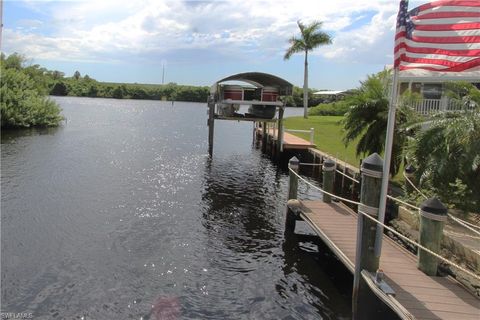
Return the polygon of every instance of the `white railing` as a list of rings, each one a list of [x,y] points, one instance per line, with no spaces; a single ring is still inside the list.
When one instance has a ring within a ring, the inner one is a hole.
[[[450,111],[448,112],[465,110],[465,106],[461,101],[451,100],[446,98],[441,99],[423,99],[419,101],[414,103],[413,107],[419,114],[426,115],[433,113]],[[467,107],[468,109],[472,108],[472,109],[476,106],[472,105]]]
[[[310,130],[301,130],[287,129],[283,130],[286,132],[297,133],[309,133],[310,135],[310,143],[313,144],[314,144],[314,128],[310,128]]]

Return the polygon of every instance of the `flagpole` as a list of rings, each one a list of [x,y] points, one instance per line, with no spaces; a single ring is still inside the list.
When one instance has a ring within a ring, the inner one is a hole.
[[[381,223],[384,223],[385,216],[386,202],[388,191],[389,176],[394,134],[396,109],[398,98],[398,67],[395,67],[393,73],[392,90],[389,103],[389,108],[387,128],[385,147],[382,183],[381,188],[379,208],[378,219]],[[376,236],[374,252],[376,257],[380,257],[382,248],[383,228],[379,223],[376,230]]]

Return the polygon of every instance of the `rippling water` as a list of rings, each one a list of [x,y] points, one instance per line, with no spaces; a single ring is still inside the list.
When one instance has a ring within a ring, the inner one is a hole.
[[[285,242],[283,234],[284,216],[288,177],[252,145],[252,123],[216,121],[214,156],[211,160],[207,154],[206,106],[202,104],[123,100],[76,98],[57,98],[68,121],[61,128],[2,132],[1,173],[1,256],[2,312],[29,312],[37,319],[347,319],[351,315],[349,281],[341,278],[344,273],[333,270],[342,267],[327,253],[319,253],[315,241]]]

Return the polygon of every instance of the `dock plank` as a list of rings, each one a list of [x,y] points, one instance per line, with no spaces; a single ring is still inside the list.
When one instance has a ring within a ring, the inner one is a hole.
[[[283,147],[284,151],[286,149],[307,150],[310,148],[315,148],[316,146],[317,145],[313,144],[306,140],[284,131],[283,136]],[[278,133],[278,129],[269,129],[268,132],[269,138],[274,140],[275,142],[277,139]],[[263,134],[262,128],[258,128],[259,133]]]
[[[480,319],[480,300],[471,294],[455,280],[449,277],[430,277],[417,269],[417,261],[415,256],[385,236],[384,237],[380,267],[385,272],[385,281],[395,290],[396,295],[394,299],[418,319]],[[356,251],[356,241],[357,219],[356,214],[341,204],[337,203],[327,204],[321,201],[301,201],[306,210],[300,215],[303,219],[323,240],[353,273]]]

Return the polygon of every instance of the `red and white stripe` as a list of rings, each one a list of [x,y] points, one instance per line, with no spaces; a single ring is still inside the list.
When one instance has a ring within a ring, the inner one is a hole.
[[[480,0],[444,0],[429,3],[410,11],[410,15],[416,11],[415,16],[409,16],[415,27],[411,36],[408,40],[405,26],[399,27],[396,32],[394,53],[395,59],[395,65],[398,65],[400,70],[419,69],[448,72],[457,72],[477,70],[480,65]]]

